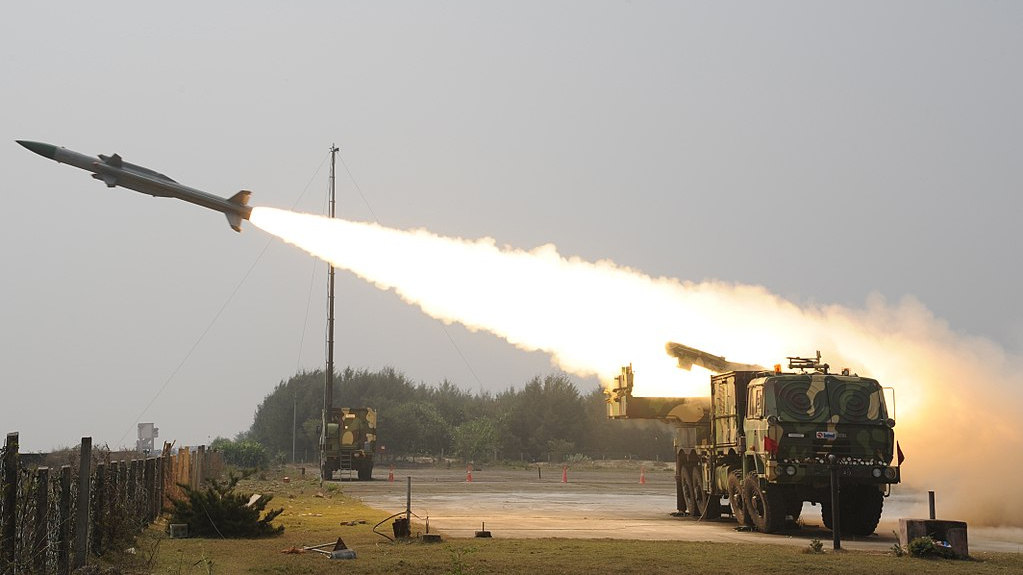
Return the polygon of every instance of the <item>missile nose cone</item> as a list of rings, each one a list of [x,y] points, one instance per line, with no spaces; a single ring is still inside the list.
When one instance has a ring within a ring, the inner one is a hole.
[[[39,142],[31,141],[17,140],[16,142],[35,153],[45,157],[51,160],[55,158],[55,153],[58,147],[48,144]]]

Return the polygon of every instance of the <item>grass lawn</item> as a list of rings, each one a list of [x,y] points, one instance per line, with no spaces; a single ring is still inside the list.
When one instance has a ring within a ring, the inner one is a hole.
[[[887,553],[839,552],[809,553],[807,549],[768,544],[572,539],[443,539],[441,543],[391,542],[371,531],[374,525],[386,518],[386,514],[343,495],[344,484],[328,483],[323,489],[315,478],[294,479],[287,483],[273,477],[264,479],[246,479],[239,484],[240,491],[274,495],[269,507],[286,509],[274,523],[286,526],[282,536],[266,539],[170,539],[165,535],[166,523],[154,524],[139,540],[133,553],[110,554],[102,560],[118,566],[123,573],[158,574],[272,574],[287,575],[333,573],[362,574],[424,573],[451,574],[573,574],[588,575],[616,573],[804,574],[809,573],[879,575],[889,573],[1023,574],[1023,554],[983,553],[968,561],[927,560]],[[332,542],[340,537],[358,554],[355,560],[332,560],[316,552],[294,554],[281,551]],[[425,526],[413,520],[413,536],[425,532]],[[391,535],[391,524],[388,520],[377,529]]]

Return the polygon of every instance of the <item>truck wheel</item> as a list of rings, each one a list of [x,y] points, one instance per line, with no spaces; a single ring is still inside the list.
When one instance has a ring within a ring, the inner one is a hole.
[[[753,526],[752,520],[746,510],[743,483],[741,475],[741,470],[736,470],[729,473],[727,488],[727,495],[733,516],[739,525],[750,527]]]
[[[359,467],[358,472],[358,479],[361,481],[367,481],[372,480],[372,471],[373,467],[371,463]]]
[[[701,468],[697,466],[692,469],[692,481],[694,493],[696,500],[697,515],[702,519],[716,519],[720,517],[721,513],[720,495],[713,495],[705,492],[703,481]]]
[[[699,517],[699,512],[697,508],[694,486],[693,486],[691,469],[687,468],[681,469],[682,495],[687,512],[690,516]]]
[[[744,492],[747,511],[755,527],[763,533],[774,533],[784,528],[785,512],[785,501],[780,489],[763,489],[755,472],[748,475],[744,483]]]
[[[689,510],[684,492],[684,482],[683,477],[686,473],[683,463],[683,455],[680,450],[676,455],[675,470],[676,498],[677,516],[683,516],[689,514]]]
[[[820,503],[822,519],[826,529],[833,529],[832,514],[832,509],[830,496],[826,496]]]
[[[793,496],[785,499],[785,509],[786,515],[790,516],[793,522],[797,522],[800,517],[803,505],[803,501],[797,497]]]
[[[874,486],[868,485],[860,485],[855,487],[845,496],[849,499],[842,499],[840,520],[843,532],[855,536],[867,536],[874,532],[879,522],[882,512],[884,500],[882,492]]]
[[[845,487],[840,494],[840,515],[839,519],[842,535],[867,536],[874,532],[879,522],[883,507],[883,494],[876,487],[867,485]],[[830,497],[826,497],[821,503],[822,518],[826,528],[833,529]]]

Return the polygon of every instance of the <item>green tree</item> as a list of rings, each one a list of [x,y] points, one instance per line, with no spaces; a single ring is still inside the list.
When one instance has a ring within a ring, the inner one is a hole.
[[[281,381],[256,409],[253,422],[246,436],[264,446],[271,459],[291,459],[293,434],[295,435],[297,453],[318,453],[318,433],[311,437],[301,429],[295,430],[295,422],[304,422],[310,419],[321,420],[322,415],[324,375],[323,371],[298,373],[286,382]]]
[[[502,448],[509,453],[519,452],[531,459],[547,459],[550,454],[550,442],[557,441],[561,449],[567,444],[574,446],[582,444],[586,434],[585,408],[578,391],[565,374],[552,374],[543,378],[535,377],[519,392],[510,391],[498,397],[506,409],[501,417],[502,427]]]
[[[466,461],[487,460],[493,453],[498,443],[498,428],[496,422],[488,417],[480,417],[460,424],[452,432],[453,443],[455,452]]]
[[[450,427],[432,404],[412,401],[400,405],[384,414],[378,414],[378,427],[381,431],[380,436],[387,438],[380,441],[391,453],[415,455],[439,455],[450,448]],[[388,433],[384,437],[383,429]]]
[[[222,452],[225,463],[245,468],[264,468],[268,466],[270,460],[269,455],[265,447],[257,441],[245,439],[234,441],[219,437],[211,443],[211,448]]]
[[[464,391],[448,380],[434,386],[414,382],[392,367],[373,371],[347,368],[334,377],[334,406],[373,407],[378,412],[378,445],[386,446],[390,454],[439,454],[454,448],[457,453],[479,452],[460,437],[458,430],[467,423],[486,418],[494,428],[494,444],[502,455],[512,458],[540,459],[579,452],[595,457],[630,457],[673,459],[672,429],[661,421],[611,420],[607,418],[603,392],[598,387],[583,396],[566,375],[558,373],[535,377],[519,389],[511,388],[495,395]],[[278,384],[257,408],[252,426],[234,441],[254,440],[265,447],[270,459],[290,459],[294,432],[298,456],[317,454],[323,404],[324,371],[300,373]],[[494,453],[492,447],[485,450],[487,455]]]
[[[318,454],[323,405],[323,393],[326,376],[323,370],[303,372],[279,383],[256,409],[253,422],[246,436],[265,446],[272,459],[291,459],[293,435],[297,454]],[[402,403],[427,396],[430,389],[417,387],[402,374],[389,367],[376,372],[348,368],[334,377],[334,407],[373,407],[380,413],[387,413]],[[382,426],[378,441],[388,441],[387,429]]]

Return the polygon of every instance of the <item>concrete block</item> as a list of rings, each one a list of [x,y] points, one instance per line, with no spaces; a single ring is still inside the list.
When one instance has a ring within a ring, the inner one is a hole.
[[[915,538],[928,536],[937,541],[947,541],[955,553],[961,557],[969,557],[967,531],[967,523],[960,521],[920,519],[899,519],[899,531],[900,545],[906,546]]]

